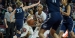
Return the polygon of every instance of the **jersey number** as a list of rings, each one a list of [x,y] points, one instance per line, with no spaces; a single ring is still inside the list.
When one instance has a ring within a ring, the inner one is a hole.
[[[53,3],[56,3],[56,0],[52,0]]]
[[[23,11],[21,9],[17,9],[17,13],[21,13]]]

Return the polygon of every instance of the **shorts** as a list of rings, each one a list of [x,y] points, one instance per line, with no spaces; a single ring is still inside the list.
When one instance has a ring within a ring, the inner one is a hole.
[[[23,19],[16,19],[15,23],[16,25],[17,30],[21,31],[19,30],[22,28],[23,24]]]
[[[64,31],[68,30],[69,32],[73,31],[74,25],[73,26],[73,22],[74,21],[70,20],[67,22],[63,22],[61,26],[60,31],[66,32]]]
[[[60,12],[53,12],[51,13],[50,13],[49,17],[51,18],[49,19],[48,20],[48,21],[42,24],[41,29],[50,30],[51,26],[53,28],[51,29],[57,30],[57,29],[59,26],[61,22],[62,18]]]

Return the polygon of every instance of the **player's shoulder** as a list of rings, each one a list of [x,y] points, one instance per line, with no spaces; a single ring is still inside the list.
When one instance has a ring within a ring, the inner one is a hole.
[[[38,14],[38,12],[35,13]]]
[[[46,14],[43,10],[41,15],[46,15]]]
[[[46,14],[44,13],[46,12],[42,11],[43,14]]]

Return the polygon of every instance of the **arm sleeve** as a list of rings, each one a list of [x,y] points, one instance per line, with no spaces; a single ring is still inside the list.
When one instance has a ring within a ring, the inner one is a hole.
[[[6,11],[4,18],[5,20],[7,17],[7,13]]]

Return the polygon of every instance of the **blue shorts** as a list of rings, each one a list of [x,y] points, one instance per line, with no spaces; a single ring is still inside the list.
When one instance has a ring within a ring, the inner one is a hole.
[[[20,30],[22,28],[23,24],[23,19],[16,19],[15,23],[16,25],[17,30]]]
[[[50,30],[51,26],[53,28],[51,29],[57,30],[57,29],[59,26],[61,22],[62,18],[60,12],[53,12],[51,13],[50,13],[49,17],[51,18],[49,19],[48,20],[48,21],[42,24],[41,29]]]
[[[70,32],[73,31],[73,27],[74,28],[72,19],[67,19],[67,21],[65,23],[63,20],[60,30],[64,32],[67,30]]]

